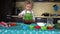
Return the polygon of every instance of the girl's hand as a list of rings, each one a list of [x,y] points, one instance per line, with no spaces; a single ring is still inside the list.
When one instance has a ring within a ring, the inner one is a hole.
[[[20,15],[17,17],[22,18],[23,18],[23,15]]]

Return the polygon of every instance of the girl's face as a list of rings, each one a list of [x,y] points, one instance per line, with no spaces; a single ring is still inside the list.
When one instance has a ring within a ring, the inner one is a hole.
[[[28,4],[25,6],[26,10],[31,10],[32,6],[31,4]]]

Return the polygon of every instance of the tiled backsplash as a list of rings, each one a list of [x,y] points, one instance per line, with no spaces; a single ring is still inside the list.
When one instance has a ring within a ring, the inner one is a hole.
[[[42,13],[47,12],[53,14],[54,14],[54,12],[53,5],[57,4],[59,8],[58,12],[55,13],[60,14],[60,2],[34,2],[34,8],[33,6],[34,15],[36,16],[40,16]],[[18,8],[22,6],[23,8],[24,6],[24,2],[16,2],[16,7]]]

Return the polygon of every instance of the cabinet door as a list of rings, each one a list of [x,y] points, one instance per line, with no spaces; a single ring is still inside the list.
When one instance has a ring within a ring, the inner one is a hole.
[[[0,3],[0,10],[1,8],[0,13],[0,21],[7,21],[6,18],[7,20],[7,15],[9,15],[13,14],[15,7],[15,0],[1,0]]]

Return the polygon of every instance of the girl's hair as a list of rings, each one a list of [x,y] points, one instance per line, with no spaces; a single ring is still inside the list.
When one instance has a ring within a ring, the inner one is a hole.
[[[25,3],[24,1],[25,5],[30,4],[32,5],[33,4],[29,1],[25,1]]]
[[[25,4],[31,4],[31,2],[29,1],[25,1]]]
[[[28,3],[29,4],[33,7],[33,6],[32,2],[28,1],[23,2],[25,3],[25,7]]]

